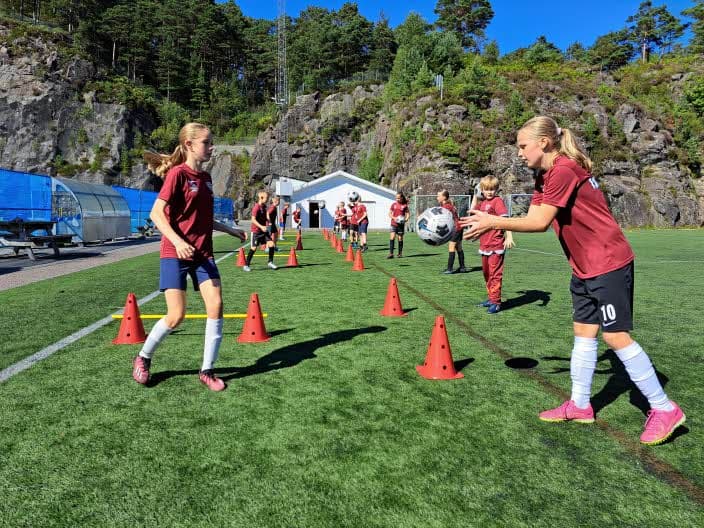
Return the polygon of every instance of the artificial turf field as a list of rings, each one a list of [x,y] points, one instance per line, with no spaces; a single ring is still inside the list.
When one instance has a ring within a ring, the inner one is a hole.
[[[475,244],[464,244],[470,274],[441,276],[447,248],[430,248],[408,233],[403,259],[387,260],[388,233],[371,233],[365,271],[357,272],[316,233],[305,233],[298,268],[270,271],[259,257],[248,275],[235,266],[234,239],[224,236],[215,238],[227,312],[245,311],[251,292],[258,292],[271,340],[265,343],[237,345],[242,320],[228,320],[216,372],[229,383],[225,392],[211,393],[196,380],[202,354],[204,321],[187,321],[161,345],[152,364],[153,385],[144,388],[131,380],[131,361],[141,345],[112,345],[119,323],[106,325],[0,384],[0,527],[141,526],[334,527],[608,527],[704,526],[704,386],[701,301],[704,288],[704,230],[655,231],[627,231],[636,254],[635,336],[651,357],[669,395],[683,407],[688,421],[671,442],[653,448],[638,445],[646,407],[613,354],[602,345],[593,388],[597,425],[549,424],[538,421],[537,413],[568,398],[571,337],[570,271],[553,233],[514,236],[518,246],[507,255],[502,312],[490,316],[474,305],[486,297]],[[0,371],[122,308],[128,291],[143,298],[158,287],[158,253],[0,292]],[[451,381],[427,381],[413,367],[423,363],[435,316],[444,313],[455,363],[466,377]],[[380,317],[390,276],[396,276],[407,318]],[[164,313],[163,295],[141,306],[142,313]],[[201,298],[189,291],[190,311],[203,312]]]

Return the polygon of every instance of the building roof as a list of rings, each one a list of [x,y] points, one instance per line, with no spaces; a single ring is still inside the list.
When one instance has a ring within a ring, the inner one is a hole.
[[[364,179],[341,170],[338,170],[334,172],[313,180],[298,188],[293,192],[297,193],[307,191],[314,187],[324,183],[327,181],[340,176],[350,180],[356,184],[362,187],[370,188],[382,194],[388,195],[392,197],[395,197],[396,192],[391,189]]]

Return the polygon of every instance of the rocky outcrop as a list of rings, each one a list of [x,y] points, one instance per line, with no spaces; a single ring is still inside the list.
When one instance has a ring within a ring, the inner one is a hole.
[[[20,37],[8,43],[9,29],[0,26],[0,166],[14,170],[79,177],[84,181],[121,184],[140,187],[150,178],[142,166],[132,167],[128,174],[122,174],[124,167],[121,161],[125,151],[133,147],[137,134],[149,134],[154,127],[151,117],[142,112],[135,112],[120,104],[104,104],[97,102],[93,93],[85,91],[87,84],[97,76],[92,64],[77,57],[61,60],[55,46],[37,37]]]

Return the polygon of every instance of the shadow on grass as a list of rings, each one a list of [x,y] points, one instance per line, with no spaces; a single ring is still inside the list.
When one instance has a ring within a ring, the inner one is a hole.
[[[176,328],[178,329],[173,330],[170,335],[187,336],[203,336],[204,334],[201,328],[201,331],[185,331],[181,328]],[[268,336],[273,337],[287,333],[293,330],[293,327],[288,329],[275,330],[267,333],[270,335]],[[237,328],[230,331],[223,331],[223,336],[239,336],[241,333],[241,328]]]
[[[292,269],[309,267],[318,266],[329,266],[333,264],[330,262],[325,262],[323,263],[316,263],[300,264],[296,267],[297,266],[288,266],[284,265],[279,267],[277,271],[281,270]]]
[[[629,393],[629,402],[646,415],[650,408],[648,401],[630,379],[623,364],[611,349],[607,349],[597,360],[597,367],[599,367],[599,363],[608,362],[608,368],[596,368],[595,374],[611,374],[603,388],[590,398],[595,414],[612,403],[624,393]],[[564,361],[569,366],[555,368],[550,374],[570,373],[569,357],[550,356],[541,358],[547,361]],[[667,384],[669,378],[656,370],[657,377],[663,387]]]
[[[510,368],[519,370],[526,369],[532,369],[538,366],[539,362],[533,358],[523,357],[515,357],[505,361],[505,365]]]
[[[458,360],[453,362],[456,371],[461,371],[467,366],[476,360],[473,358],[466,358],[464,359]]]
[[[528,304],[540,302],[538,306],[545,307],[550,301],[551,292],[549,292],[538,290],[526,290],[524,291],[518,291],[521,295],[518,297],[508,299],[501,304],[501,310],[504,311],[519,307]]]
[[[315,339],[292,344],[275,350],[257,360],[254,365],[243,367],[226,367],[213,369],[215,373],[225,381],[268,372],[279,369],[292,367],[305,360],[317,357],[313,352],[317,349],[350,340],[359,335],[384,331],[388,328],[381,326],[369,326],[371,327],[338,331],[325,334]],[[153,387],[175,376],[193,376],[198,374],[198,370],[174,370],[153,373],[147,386]],[[290,330],[277,331],[284,334]],[[271,332],[270,337],[278,334]]]
[[[419,254],[406,254],[401,258],[403,259],[412,258],[423,257],[436,256],[441,254],[439,253],[421,253]]]

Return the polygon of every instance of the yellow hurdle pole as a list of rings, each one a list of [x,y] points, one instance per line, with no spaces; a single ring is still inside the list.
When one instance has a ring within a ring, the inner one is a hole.
[[[159,319],[165,316],[165,314],[141,314],[140,317],[142,319]],[[223,314],[223,318],[228,319],[237,319],[246,318],[248,314]],[[203,319],[207,318],[207,314],[186,314],[184,319]],[[125,317],[123,315],[113,314],[112,317],[114,319],[122,319]],[[263,313],[261,317],[268,317],[268,313]]]
[[[274,253],[274,257],[287,257],[288,259],[289,253],[285,253],[279,252],[279,254]],[[262,258],[267,257],[268,259],[268,252],[267,254],[259,253],[261,254],[256,254],[252,256],[254,257],[258,257]],[[268,250],[263,250],[266,251]]]

